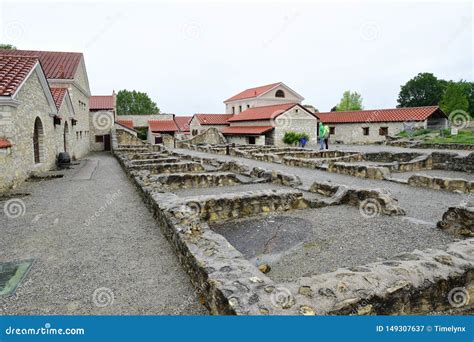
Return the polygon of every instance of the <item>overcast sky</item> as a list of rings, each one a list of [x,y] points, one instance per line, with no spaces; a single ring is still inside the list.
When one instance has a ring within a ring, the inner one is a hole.
[[[113,89],[133,89],[147,92],[163,112],[190,115],[197,112],[223,113],[225,99],[247,88],[282,81],[306,98],[304,103],[311,104],[321,111],[327,111],[339,101],[344,90],[359,91],[366,109],[395,107],[400,85],[420,72],[433,72],[438,78],[473,81],[473,6],[471,1],[421,2],[404,1],[392,2],[373,1],[279,2],[253,0],[236,2],[116,2],[4,2],[0,4],[2,43],[11,43],[22,49],[77,51],[84,52],[92,95],[110,94]]]

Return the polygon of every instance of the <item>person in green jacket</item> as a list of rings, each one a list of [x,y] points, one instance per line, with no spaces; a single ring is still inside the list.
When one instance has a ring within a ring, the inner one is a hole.
[[[321,122],[319,126],[319,134],[320,150],[323,150],[324,148],[324,144],[326,147],[327,150],[328,148],[329,128],[329,127],[325,125]]]

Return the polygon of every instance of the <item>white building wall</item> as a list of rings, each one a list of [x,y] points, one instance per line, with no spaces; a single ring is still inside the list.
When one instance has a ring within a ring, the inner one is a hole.
[[[286,132],[291,131],[308,134],[310,139],[308,143],[316,144],[317,142],[318,119],[314,116],[297,106],[277,117],[274,124],[275,128],[273,133],[274,145],[279,146],[286,146],[283,142],[283,138]]]
[[[234,106],[235,114],[239,114],[241,112],[239,106],[241,106],[243,112],[246,108],[265,106],[287,103],[301,103],[303,99],[288,88],[283,85],[281,85],[270,91],[260,96],[255,98],[251,98],[234,101],[226,103],[226,114],[233,114],[232,108]],[[285,98],[275,97],[277,90],[282,90],[285,94]]]
[[[382,127],[388,127],[388,135],[393,136],[401,132],[404,128],[403,122],[386,122],[384,123],[355,123],[333,124],[326,124],[329,128],[334,127],[336,132],[330,136],[329,140],[331,143],[340,142],[347,144],[358,143],[372,143],[386,140],[384,135],[379,135],[379,129]],[[414,127],[421,128],[426,128],[426,121],[422,121],[420,122],[414,123]],[[369,135],[363,135],[363,127],[369,127]]]

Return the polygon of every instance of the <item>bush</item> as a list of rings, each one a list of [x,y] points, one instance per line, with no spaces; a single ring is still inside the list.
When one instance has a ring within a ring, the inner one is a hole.
[[[305,138],[308,142],[309,140],[309,135],[305,133],[301,133],[292,131],[287,131],[282,139],[285,144],[292,145],[298,144],[302,138]]]

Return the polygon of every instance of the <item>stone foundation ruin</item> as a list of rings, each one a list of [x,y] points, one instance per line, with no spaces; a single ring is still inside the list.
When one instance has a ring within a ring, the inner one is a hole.
[[[425,314],[453,309],[451,289],[462,289],[465,300],[457,308],[472,310],[474,294],[474,240],[472,236],[472,211],[457,211],[455,215],[446,213],[434,234],[444,235],[442,239],[452,241],[443,247],[411,251],[363,264],[346,267],[340,264],[335,271],[304,275],[290,281],[275,281],[268,271],[272,265],[258,265],[247,257],[211,226],[222,223],[251,227],[260,239],[258,220],[270,221],[269,229],[277,226],[285,230],[283,217],[297,213],[304,218],[340,205],[341,211],[362,209],[367,205],[384,217],[404,217],[405,211],[388,191],[380,189],[364,189],[323,182],[314,182],[310,188],[304,188],[299,178],[293,175],[260,168],[253,168],[235,161],[222,161],[212,158],[199,158],[155,146],[119,145],[114,150],[115,155],[153,213],[158,225],[171,244],[205,305],[214,314],[248,315],[399,314]],[[363,162],[388,163],[387,169],[413,168],[432,167],[440,163],[440,156],[425,157],[417,154],[379,155],[344,152],[310,152],[296,148],[279,148],[263,147],[255,151],[255,147],[241,147],[188,145],[189,149],[240,156],[279,163],[298,163],[302,160],[328,159],[317,166],[330,168],[339,163]],[[452,232],[466,239],[459,241],[450,238]],[[300,242],[291,241],[293,249],[302,248]],[[467,222],[469,234],[458,222]],[[369,225],[376,227],[376,222]]]

